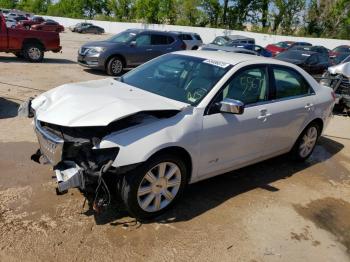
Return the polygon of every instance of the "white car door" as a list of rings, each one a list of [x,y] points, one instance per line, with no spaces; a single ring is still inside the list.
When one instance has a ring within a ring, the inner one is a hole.
[[[212,176],[222,171],[235,168],[252,162],[264,156],[266,140],[270,126],[268,125],[266,113],[263,109],[269,95],[269,86],[268,71],[265,65],[245,67],[235,73],[218,94],[213,102],[208,108],[203,118],[203,128],[201,136],[200,155],[200,166],[198,175],[202,178]],[[229,98],[241,101],[246,105],[243,114],[239,115],[238,114],[222,113],[218,112],[216,104],[225,98]]]
[[[269,145],[266,149],[268,154],[274,154],[283,153],[291,149],[291,148],[300,134],[303,127],[313,119],[315,99],[315,93],[309,84],[301,74],[295,70],[288,67],[272,65],[271,68],[272,80],[274,83],[274,100],[264,106],[269,116],[266,122],[269,122],[270,129],[267,141]]]

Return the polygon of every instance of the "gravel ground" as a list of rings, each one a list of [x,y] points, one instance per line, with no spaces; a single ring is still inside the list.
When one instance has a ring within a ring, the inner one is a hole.
[[[45,62],[40,64],[29,64],[9,54],[0,53],[0,227],[0,261],[220,261],[350,261],[350,118],[335,115],[312,156],[305,164],[295,164],[285,156],[272,159],[259,164],[192,185],[187,190],[184,197],[174,209],[156,220],[144,224],[134,221],[117,203],[101,215],[94,214],[87,206],[83,207],[84,199],[78,190],[70,190],[68,194],[60,196],[55,195],[55,183],[49,166],[43,166],[30,161],[30,155],[38,148],[30,120],[15,117],[19,103],[46,90],[65,83],[105,78],[105,74],[85,69],[75,63],[77,51],[80,45],[87,41],[104,39],[108,36],[95,36],[64,33],[60,35],[64,53],[47,53]]]

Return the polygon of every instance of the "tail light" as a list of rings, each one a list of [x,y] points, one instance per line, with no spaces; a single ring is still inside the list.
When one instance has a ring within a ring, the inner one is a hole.
[[[334,91],[331,91],[331,94],[333,98],[333,102],[334,101],[336,100],[336,96]]]

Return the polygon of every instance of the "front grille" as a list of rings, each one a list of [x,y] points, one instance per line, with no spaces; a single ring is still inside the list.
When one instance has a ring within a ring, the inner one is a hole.
[[[38,140],[40,147],[41,152],[51,164],[55,166],[56,165],[62,160],[62,156],[64,141],[62,138],[42,127],[39,121],[35,120],[35,130]]]

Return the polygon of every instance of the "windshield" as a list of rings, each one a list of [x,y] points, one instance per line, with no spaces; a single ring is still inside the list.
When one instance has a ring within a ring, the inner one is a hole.
[[[350,53],[350,46],[340,46],[335,48],[332,50],[335,52],[345,52]]]
[[[310,57],[311,55],[312,54],[296,51],[288,51],[290,52],[285,52],[281,53],[275,57],[278,59],[288,59],[304,61]]]
[[[278,43],[274,45],[281,48],[287,48],[291,46],[291,43],[281,42]]]
[[[190,104],[194,106],[200,102],[214,86],[228,71],[233,66],[223,62],[188,56],[172,54],[168,54],[155,59],[135,69],[124,75],[121,79],[122,82],[153,93],[162,96],[182,102]]]
[[[110,38],[109,41],[119,43],[125,43],[131,40],[136,34],[135,32],[130,32],[127,31],[120,33]]]
[[[342,62],[343,63],[345,63],[350,62],[350,55],[346,57]]]

